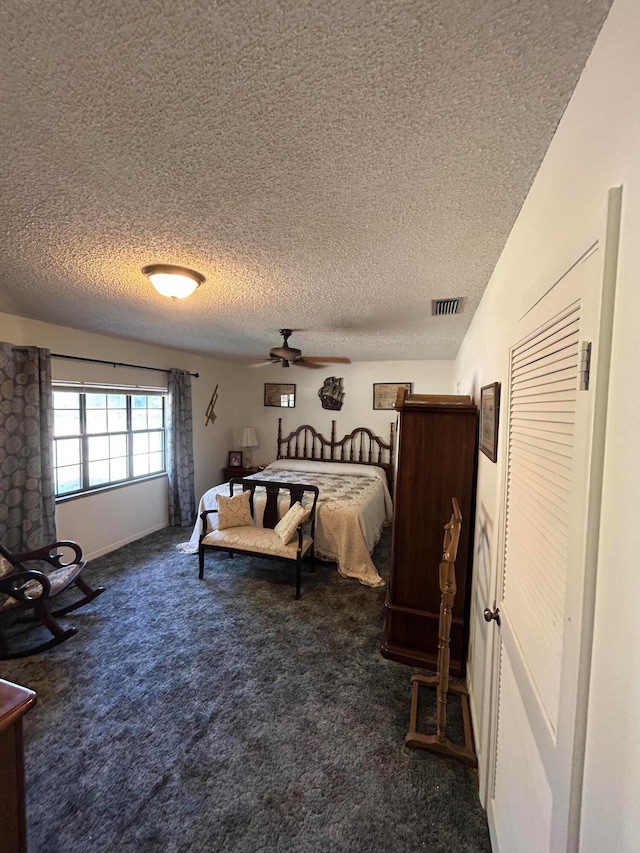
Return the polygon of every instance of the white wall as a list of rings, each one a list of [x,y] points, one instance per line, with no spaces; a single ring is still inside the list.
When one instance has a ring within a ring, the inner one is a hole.
[[[243,425],[254,425],[261,444],[253,453],[254,464],[266,464],[276,458],[277,420],[282,416],[284,433],[304,423],[310,423],[330,438],[332,418],[337,421],[338,437],[358,426],[367,426],[388,441],[394,411],[373,411],[373,382],[412,382],[417,393],[453,393],[453,361],[356,363],[333,371],[269,366],[259,369],[243,367],[172,350],[99,335],[0,313],[0,339],[19,345],[33,345],[49,348],[51,352],[161,368],[177,367],[201,375],[192,380],[196,501],[204,491],[223,480],[222,470],[227,464],[229,450],[240,449],[239,436]],[[167,525],[167,478],[158,478],[57,503],[56,516],[59,537],[79,540],[89,558],[105,553]],[[157,372],[55,359],[51,362],[54,379],[80,380],[124,384],[166,385],[166,376]],[[290,410],[264,407],[264,382],[293,382],[297,391],[296,407]],[[326,377],[332,375],[342,376],[346,394],[341,412],[324,411],[317,393]],[[206,410],[215,386],[219,385],[216,423],[205,426]]]
[[[623,184],[623,206],[609,401],[594,640],[581,831],[581,853],[636,851],[640,834],[640,799],[637,794],[640,779],[640,616],[640,572],[637,565],[640,552],[640,456],[635,439],[640,416],[640,398],[634,386],[639,374],[637,351],[640,309],[640,132],[640,4],[635,0],[616,0],[509,239],[459,353],[456,370],[462,393],[476,393],[481,385],[497,380],[506,382],[506,359],[513,321],[512,306],[517,296],[558,252],[577,222],[603,205],[608,188]],[[490,531],[476,554],[476,583],[488,575],[495,562],[497,511],[501,498],[496,466],[480,455],[478,482],[478,520]],[[479,660],[472,660],[471,679],[484,677]]]
[[[297,367],[285,369],[280,366],[242,369],[242,397],[238,402],[236,417],[237,431],[235,449],[239,449],[238,438],[242,425],[256,426],[260,445],[253,453],[253,461],[257,464],[265,464],[275,459],[278,417],[283,417],[283,435],[303,424],[311,424],[328,439],[331,434],[331,421],[335,419],[338,438],[360,426],[365,426],[384,439],[389,441],[391,424],[395,422],[395,410],[373,410],[373,383],[388,382],[412,382],[414,393],[453,394],[454,361],[383,361],[333,365],[327,369],[312,369]],[[274,383],[292,383],[296,385],[296,406],[292,410],[263,406],[265,382]],[[342,410],[332,411],[323,409],[317,392],[329,376],[342,377],[345,394]]]
[[[201,375],[192,379],[194,453],[196,499],[213,484],[222,481],[221,470],[226,464],[228,448],[232,445],[235,428],[235,406],[240,368],[226,363],[164,348],[84,332],[0,313],[0,339],[19,345],[32,345],[49,348],[54,353],[104,359],[165,369],[175,367]],[[58,537],[75,539],[80,542],[86,555],[92,557],[111,550],[168,524],[166,478],[159,478],[58,503],[56,511]],[[52,359],[53,379],[81,379],[127,384],[166,385],[166,376],[160,373]],[[205,425],[207,405],[217,384],[219,396],[215,409],[218,416],[214,424]]]

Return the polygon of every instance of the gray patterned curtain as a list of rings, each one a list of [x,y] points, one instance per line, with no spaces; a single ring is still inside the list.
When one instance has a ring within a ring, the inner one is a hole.
[[[54,422],[50,350],[33,347],[18,347],[8,343],[0,343],[0,540],[10,550],[19,553],[47,545],[56,540],[53,464],[53,428]]]
[[[194,464],[193,453],[191,377],[188,373],[173,368],[169,373],[168,387],[169,393],[167,443],[167,462],[169,489],[169,524],[188,527],[194,523],[196,511],[194,484]]]

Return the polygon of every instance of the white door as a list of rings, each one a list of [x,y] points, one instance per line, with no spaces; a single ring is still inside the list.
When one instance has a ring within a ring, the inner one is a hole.
[[[610,341],[621,190],[610,191],[606,214],[584,228],[528,296],[514,337],[501,417],[506,418],[504,465],[504,504],[501,522],[496,601],[487,602],[487,617],[499,615],[486,628],[497,632],[495,648],[496,673],[487,810],[495,853],[530,853],[577,850],[592,623]]]

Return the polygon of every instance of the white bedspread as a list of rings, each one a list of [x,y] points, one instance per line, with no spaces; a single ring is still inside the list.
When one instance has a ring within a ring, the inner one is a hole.
[[[374,587],[384,586],[385,582],[378,573],[371,559],[371,553],[379,540],[383,526],[392,520],[392,503],[384,470],[375,466],[294,459],[285,459],[273,463],[251,478],[316,485],[320,489],[316,518],[315,552],[320,559],[335,562],[341,575],[358,579],[363,584]],[[229,486],[226,482],[208,490],[200,499],[198,512],[216,508],[216,493],[229,494]],[[198,518],[189,542],[177,546],[183,553],[197,553],[201,522]],[[209,516],[213,528],[216,524],[217,514]]]

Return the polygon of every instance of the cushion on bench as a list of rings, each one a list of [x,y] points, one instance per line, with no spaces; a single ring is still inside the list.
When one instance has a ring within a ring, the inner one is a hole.
[[[211,531],[203,537],[202,544],[248,551],[258,552],[286,558],[292,560],[296,559],[298,540],[297,535],[289,544],[284,545],[280,537],[273,529],[249,526],[243,526]],[[311,537],[303,533],[302,555],[306,554],[312,543]]]

